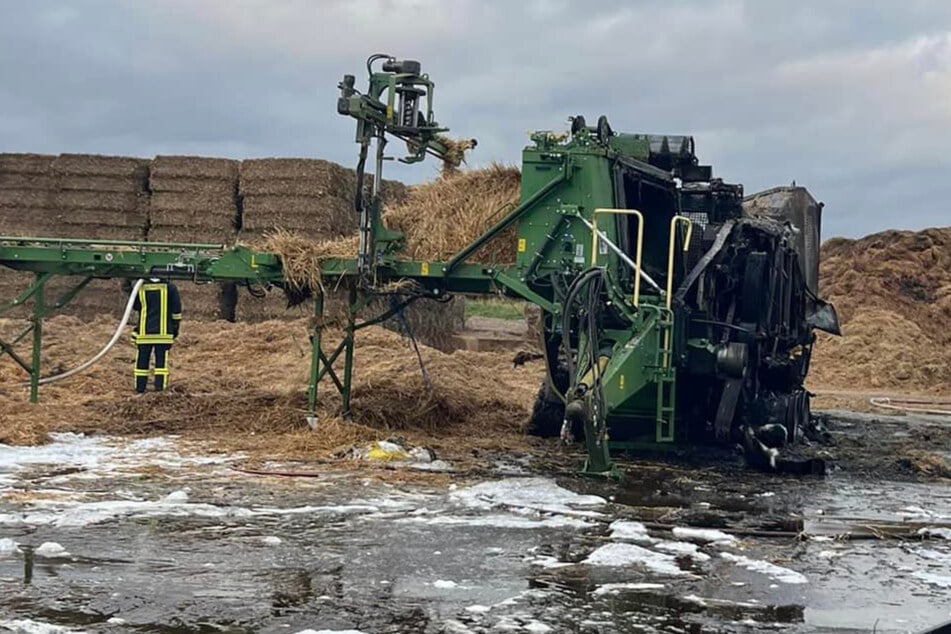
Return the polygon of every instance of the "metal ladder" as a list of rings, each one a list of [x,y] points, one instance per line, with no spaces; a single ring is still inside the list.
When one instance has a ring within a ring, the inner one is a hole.
[[[655,436],[656,443],[673,442],[675,437],[676,391],[676,374],[672,368],[671,359],[672,352],[671,343],[673,339],[671,335],[672,325],[672,315],[669,310],[664,310],[656,326],[658,331],[656,395]]]

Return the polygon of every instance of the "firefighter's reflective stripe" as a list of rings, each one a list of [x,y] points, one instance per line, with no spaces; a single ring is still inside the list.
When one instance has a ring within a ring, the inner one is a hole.
[[[171,317],[174,320],[181,320],[182,318],[182,314],[180,313],[176,313],[178,314],[172,314]]]

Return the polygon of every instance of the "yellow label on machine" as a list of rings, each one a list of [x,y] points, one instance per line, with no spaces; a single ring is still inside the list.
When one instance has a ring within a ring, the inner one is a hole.
[[[519,238],[518,240],[518,244],[517,249],[519,253],[523,253],[526,251],[527,247],[526,239],[524,238]]]
[[[619,388],[620,390],[624,390],[625,386],[625,377],[622,373],[619,378]]]
[[[429,274],[429,263],[427,262],[423,262],[420,264],[421,270],[421,275],[428,276]]]

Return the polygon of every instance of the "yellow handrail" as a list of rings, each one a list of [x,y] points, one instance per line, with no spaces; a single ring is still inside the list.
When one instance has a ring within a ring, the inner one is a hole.
[[[599,241],[599,235],[597,227],[597,218],[599,214],[626,215],[631,215],[637,217],[637,238],[636,243],[634,280],[633,303],[634,307],[638,307],[639,303],[641,268],[641,263],[643,240],[643,228],[644,220],[643,215],[640,211],[632,209],[598,208],[594,210],[592,218],[592,243],[591,266],[596,267]]]
[[[670,230],[668,254],[667,280],[665,302],[666,308],[670,311],[672,304],[672,296],[674,257],[676,230],[677,223],[686,223],[686,232],[683,243],[683,251],[688,251],[692,232],[692,221],[685,216],[675,215],[670,222]],[[669,348],[670,340],[670,329],[666,328],[664,332],[663,359],[663,368],[668,369],[670,361],[670,352]]]

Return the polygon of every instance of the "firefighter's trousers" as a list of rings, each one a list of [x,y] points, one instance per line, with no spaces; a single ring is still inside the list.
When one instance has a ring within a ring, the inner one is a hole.
[[[149,375],[150,362],[154,352],[155,364],[154,373],[155,391],[163,391],[168,384],[169,370],[168,362],[171,344],[160,344],[138,343],[135,371],[134,370],[136,392],[141,393],[146,391]]]

